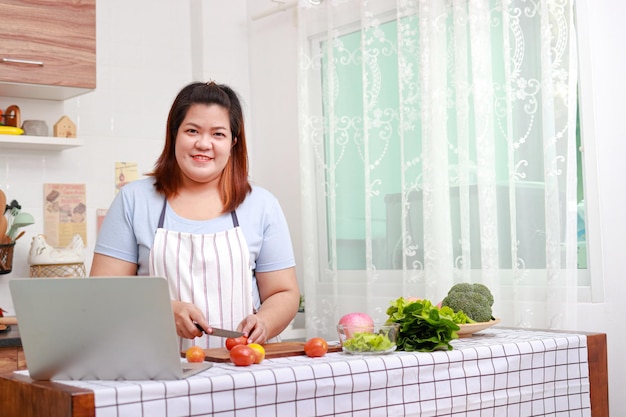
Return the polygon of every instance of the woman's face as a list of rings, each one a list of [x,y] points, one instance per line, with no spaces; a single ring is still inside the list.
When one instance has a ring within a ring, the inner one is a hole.
[[[233,142],[228,111],[219,105],[194,104],[190,106],[186,115],[177,132],[175,148],[176,159],[185,179],[198,183],[218,182],[224,168],[228,162]]]

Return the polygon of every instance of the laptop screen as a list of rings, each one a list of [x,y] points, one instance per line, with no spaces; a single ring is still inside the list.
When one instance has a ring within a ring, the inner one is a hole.
[[[209,362],[198,364],[181,363],[181,359],[167,283],[163,277],[126,277],[58,278],[32,278],[12,279],[9,283],[28,370],[31,378],[37,380],[62,379],[105,380],[121,380],[178,379],[186,377],[183,366],[194,369],[190,373],[196,373],[211,366]]]

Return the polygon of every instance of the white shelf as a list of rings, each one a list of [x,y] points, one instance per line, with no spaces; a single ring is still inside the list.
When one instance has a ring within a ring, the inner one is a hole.
[[[45,137],[41,136],[12,135],[0,134],[0,149],[42,150],[49,151],[60,151],[75,147],[83,146],[85,142],[81,139],[75,138]]]
[[[25,98],[43,100],[61,101],[81,95],[94,91],[94,89],[92,88],[66,87],[54,85],[46,85],[22,83],[0,82],[0,97],[6,97]]]

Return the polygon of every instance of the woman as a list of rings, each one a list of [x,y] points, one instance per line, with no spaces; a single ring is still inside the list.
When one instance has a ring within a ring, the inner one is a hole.
[[[133,275],[165,276],[168,280],[176,326],[183,350],[194,344],[209,348],[223,346],[223,339],[205,336],[196,326],[196,322],[210,334],[213,326],[242,331],[251,343],[263,343],[279,334],[295,316],[299,302],[299,291],[296,278],[293,251],[286,221],[278,201],[266,190],[249,184],[246,139],[241,104],[235,92],[227,86],[210,83],[191,83],[179,92],[169,112],[164,148],[149,178],[131,182],[122,188],[114,200],[101,227],[90,272],[90,276]]]

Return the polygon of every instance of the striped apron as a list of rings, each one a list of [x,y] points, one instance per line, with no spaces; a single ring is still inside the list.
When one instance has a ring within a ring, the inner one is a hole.
[[[222,232],[211,234],[195,234],[172,231],[163,228],[167,201],[164,202],[149,259],[150,276],[162,276],[167,278],[171,299],[194,304],[203,312],[211,326],[235,330],[244,317],[253,313],[252,288],[252,273],[249,262],[249,250],[235,212],[231,212],[233,228]],[[194,344],[205,348],[224,347],[224,339],[219,337],[210,337],[205,334],[201,337],[191,340],[180,337],[180,350],[184,351]]]

